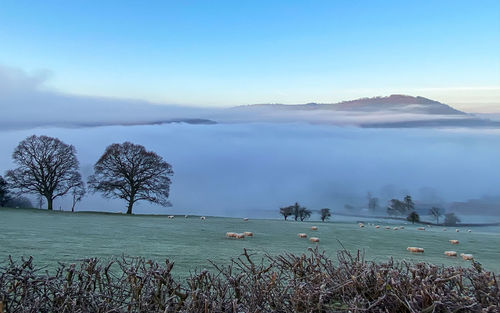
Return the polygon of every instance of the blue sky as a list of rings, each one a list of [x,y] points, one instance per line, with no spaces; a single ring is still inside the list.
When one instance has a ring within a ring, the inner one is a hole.
[[[269,102],[295,103],[312,102],[334,102],[353,98],[401,93],[425,96],[452,104],[469,111],[500,111],[500,1],[211,1],[2,1],[0,8],[0,65],[21,69],[32,74],[49,73],[44,87],[70,93],[113,97],[145,99],[156,102],[203,106],[223,106]]]

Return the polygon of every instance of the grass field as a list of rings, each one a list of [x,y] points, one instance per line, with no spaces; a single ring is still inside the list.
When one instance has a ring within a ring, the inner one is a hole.
[[[319,247],[333,257],[342,246],[351,251],[363,250],[368,260],[384,261],[391,257],[400,260],[431,262],[437,264],[469,266],[470,262],[457,258],[447,257],[442,253],[446,250],[453,250],[459,253],[470,253],[487,269],[500,273],[500,228],[472,228],[471,234],[464,229],[457,233],[453,227],[444,232],[442,227],[435,227],[422,231],[417,231],[417,225],[406,225],[404,230],[387,230],[383,228],[389,221],[382,221],[380,230],[368,225],[360,229],[356,222],[331,222],[323,223],[319,221],[299,222],[276,220],[251,220],[246,222],[241,219],[209,217],[203,222],[197,217],[168,219],[166,216],[128,216],[115,214],[48,212],[44,210],[0,209],[0,263],[10,255],[15,258],[32,255],[38,265],[54,266],[58,261],[71,262],[88,257],[138,256],[160,261],[168,257],[176,262],[174,269],[177,275],[182,276],[196,269],[212,268],[207,259],[219,262],[228,262],[231,257],[238,257],[245,247],[260,255],[267,253],[276,254],[286,252],[301,253],[316,245],[296,236],[300,232],[320,238]],[[252,231],[255,236],[243,239],[224,238],[227,231],[237,232]],[[406,251],[407,246],[417,246],[426,249],[424,254],[412,254]],[[457,238],[461,243],[453,246],[447,241]],[[317,231],[309,230],[312,225],[319,226]]]

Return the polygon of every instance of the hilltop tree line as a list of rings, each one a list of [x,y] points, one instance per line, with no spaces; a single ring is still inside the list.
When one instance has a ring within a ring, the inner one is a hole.
[[[46,201],[48,210],[53,210],[53,201],[57,198],[70,194],[72,198],[72,211],[86,193],[87,189],[79,171],[79,164],[74,146],[66,144],[57,138],[33,135],[21,141],[12,154],[13,160],[17,167],[6,172],[5,179],[0,176],[0,206],[4,206],[22,194],[33,194]],[[125,142],[121,144],[112,144],[106,148],[103,154],[94,165],[94,173],[88,178],[87,187],[92,192],[101,192],[104,197],[122,199],[127,202],[127,214],[132,214],[134,204],[142,200],[165,206],[171,205],[168,200],[171,180],[173,173],[172,166],[155,153],[147,150],[143,146],[129,142]]]

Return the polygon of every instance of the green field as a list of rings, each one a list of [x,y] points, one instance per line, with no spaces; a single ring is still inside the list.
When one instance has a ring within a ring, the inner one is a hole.
[[[301,253],[316,245],[305,239],[298,238],[296,234],[303,232],[320,238],[319,248],[334,257],[337,250],[342,248],[341,243],[346,249],[356,252],[357,248],[365,252],[367,260],[384,261],[391,257],[399,260],[422,261],[438,264],[469,266],[469,261],[444,256],[444,250],[454,250],[459,253],[470,253],[487,269],[500,273],[500,233],[498,228],[472,228],[471,234],[463,228],[459,233],[450,228],[445,233],[440,226],[421,231],[416,230],[417,225],[406,225],[404,230],[388,230],[367,225],[362,229],[354,222],[306,222],[298,222],[278,220],[251,220],[246,222],[241,219],[209,217],[203,222],[197,217],[168,219],[166,216],[129,216],[114,214],[49,212],[42,210],[0,209],[0,263],[10,255],[15,258],[32,255],[38,265],[55,266],[58,261],[71,262],[88,257],[138,256],[161,261],[167,257],[177,262],[174,268],[177,275],[182,276],[196,269],[211,268],[208,259],[218,262],[228,262],[231,257],[237,257],[245,247],[258,254],[270,253],[275,254],[286,252]],[[238,232],[251,231],[255,236],[243,239],[229,239],[224,237],[227,231]],[[406,251],[407,246],[417,246],[425,249],[425,253],[417,255]],[[447,241],[451,239],[458,239],[461,243],[453,246]],[[316,232],[309,229],[314,225],[320,227]],[[386,220],[379,225],[388,225]]]

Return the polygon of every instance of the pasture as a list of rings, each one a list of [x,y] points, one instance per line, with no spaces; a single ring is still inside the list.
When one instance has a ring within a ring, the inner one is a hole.
[[[268,220],[208,217],[203,221],[197,216],[168,218],[164,216],[129,216],[116,214],[53,212],[42,210],[8,209],[1,208],[0,213],[0,262],[4,262],[10,254],[15,260],[23,256],[33,255],[36,264],[50,268],[61,262],[70,263],[87,257],[99,257],[103,258],[118,257],[124,254],[128,256],[139,256],[160,261],[168,258],[175,261],[174,272],[184,278],[190,271],[213,268],[208,260],[226,264],[233,257],[238,257],[245,247],[257,255],[286,253],[301,253],[317,245],[330,256],[335,256],[336,252],[343,247],[352,252],[364,251],[366,260],[384,261],[390,258],[415,262],[423,261],[441,265],[469,266],[471,262],[460,259],[460,253],[470,254],[488,270],[500,273],[500,233],[498,228],[471,228],[471,233],[464,229],[457,232],[449,226],[446,232],[441,226],[417,230],[420,225],[404,224],[405,228],[396,230],[392,228],[403,224],[388,224],[388,221],[367,223],[361,229],[356,222],[335,222],[335,215],[330,222],[311,221],[301,222],[278,220]],[[253,232],[253,236],[242,239],[226,238],[226,232],[242,233],[246,231]],[[411,246],[423,247],[426,252],[416,254],[406,250]],[[450,257],[443,254],[449,250],[457,251],[459,257]],[[309,237],[319,237],[319,243],[310,242]],[[306,233],[309,238],[299,238],[298,233]],[[458,240],[459,244],[451,244],[448,240]],[[311,226],[317,226],[318,230],[312,231]],[[381,225],[376,229],[374,224]]]

